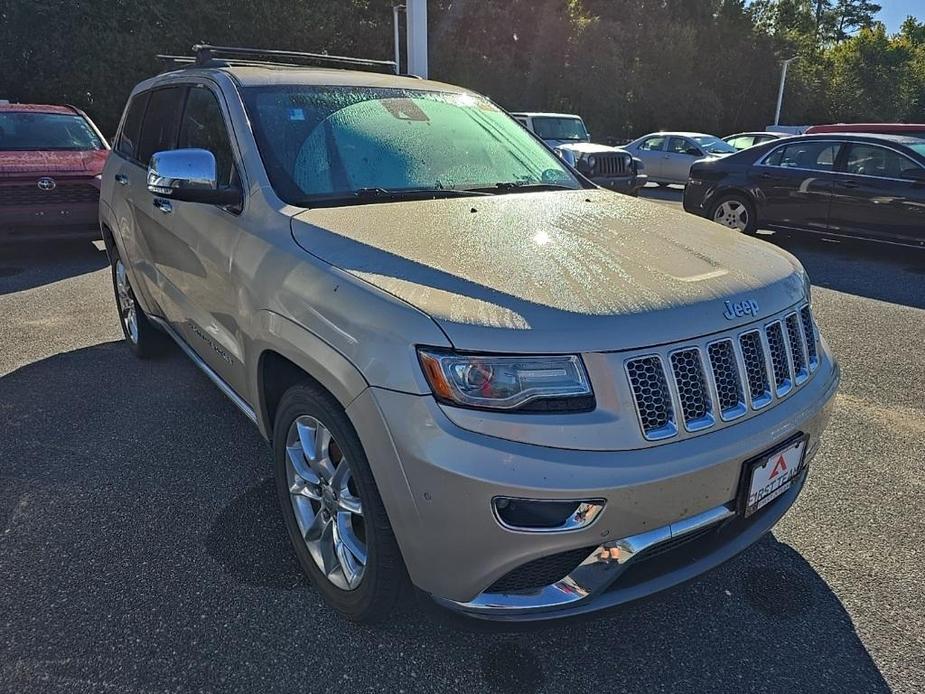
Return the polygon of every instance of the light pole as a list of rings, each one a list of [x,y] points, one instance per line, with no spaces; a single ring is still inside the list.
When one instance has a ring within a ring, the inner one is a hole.
[[[405,5],[395,5],[393,8],[394,49],[395,73],[400,75],[400,18],[401,12],[405,10]]]
[[[791,58],[784,60],[782,64],[781,78],[780,82],[777,102],[774,123],[775,126],[779,124],[783,95],[789,64],[796,60],[799,57],[796,56]]]

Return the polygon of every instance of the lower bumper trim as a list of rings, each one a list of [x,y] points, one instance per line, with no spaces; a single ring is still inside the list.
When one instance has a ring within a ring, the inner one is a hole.
[[[717,566],[747,548],[773,527],[792,505],[802,488],[807,474],[805,469],[795,484],[781,497],[748,519],[736,515],[731,502],[684,520],[643,533],[600,545],[567,576],[554,584],[539,589],[506,593],[481,593],[469,602],[458,602],[434,596],[436,601],[449,609],[479,618],[504,621],[531,621],[565,617],[598,610],[634,600],[684,582]],[[680,562],[674,545],[686,544],[697,545],[696,551],[685,552]],[[661,561],[673,553],[675,561]]]

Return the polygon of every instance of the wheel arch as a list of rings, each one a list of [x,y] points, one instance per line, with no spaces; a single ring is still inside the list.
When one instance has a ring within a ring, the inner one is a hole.
[[[253,380],[256,396],[258,426],[266,438],[270,439],[279,402],[287,389],[299,383],[309,382],[327,392],[345,409],[369,386],[360,371],[340,353],[302,326],[270,311],[261,311],[261,320],[267,340],[255,344],[254,376]]]

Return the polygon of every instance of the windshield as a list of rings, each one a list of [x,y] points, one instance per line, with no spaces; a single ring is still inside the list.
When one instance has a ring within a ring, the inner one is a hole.
[[[361,193],[415,191],[469,191],[543,185],[580,189],[581,184],[554,155],[534,140],[520,125],[487,100],[469,95],[420,90],[342,87],[268,86],[244,88],[244,97],[262,157],[274,188],[283,201],[304,206],[331,200],[376,200]]]
[[[102,142],[84,118],[78,115],[25,112],[0,112],[0,151],[60,150],[72,151],[98,150],[103,148]]]
[[[543,140],[563,140],[582,141],[590,139],[582,119],[575,117],[540,117],[534,116],[532,120],[535,134]]]
[[[733,153],[737,151],[733,146],[726,142],[717,138],[710,136],[694,136],[692,139],[696,141],[700,146],[701,148],[710,153]]]

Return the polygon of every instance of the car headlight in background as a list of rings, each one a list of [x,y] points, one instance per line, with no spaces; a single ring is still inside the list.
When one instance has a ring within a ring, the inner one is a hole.
[[[578,355],[548,356],[502,356],[458,353],[438,350],[418,349],[418,355],[426,378],[436,398],[443,403],[466,407],[509,411],[550,412],[586,411],[594,408],[594,399],[586,371]]]
[[[596,158],[593,156],[589,156],[587,160],[589,167],[593,169],[596,163]]]

